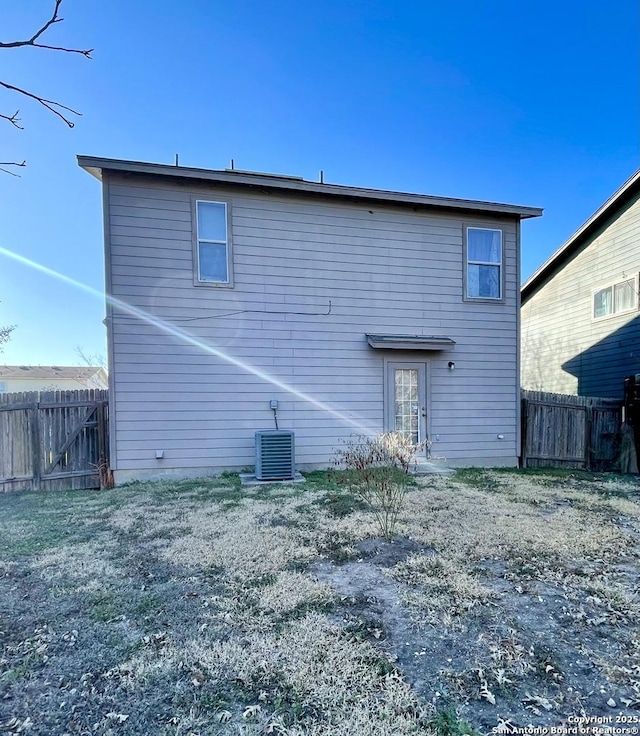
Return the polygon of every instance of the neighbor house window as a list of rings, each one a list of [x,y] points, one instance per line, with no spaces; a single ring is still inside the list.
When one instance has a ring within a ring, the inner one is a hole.
[[[7,390],[7,386],[6,382],[2,381],[0,381],[0,393],[6,392]]]
[[[635,277],[596,290],[593,295],[593,318],[596,319],[626,312],[637,310],[638,306],[637,286]]]
[[[215,284],[230,284],[230,245],[228,233],[227,212],[227,204],[223,202],[205,201],[197,200],[195,204],[196,214],[196,270],[197,282]]]
[[[501,230],[475,227],[468,227],[466,231],[466,298],[473,299],[502,300],[503,267],[503,247]]]

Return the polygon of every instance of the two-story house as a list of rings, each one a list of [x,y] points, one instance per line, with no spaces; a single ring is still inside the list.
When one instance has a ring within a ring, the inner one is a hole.
[[[522,286],[522,383],[524,388],[568,394],[622,399],[624,394],[624,377],[640,373],[640,344],[639,287],[640,259],[640,169],[604,203]]]
[[[307,181],[300,178],[229,170],[217,171],[80,156],[79,165],[103,182],[110,392],[111,462],[117,481],[166,475],[196,475],[255,466],[255,431],[278,428],[295,432],[295,459],[301,470],[329,466],[339,442],[353,434],[398,430],[415,440],[430,440],[432,454],[452,465],[516,465],[519,453],[519,256],[521,219],[540,216],[539,208],[359,188]]]

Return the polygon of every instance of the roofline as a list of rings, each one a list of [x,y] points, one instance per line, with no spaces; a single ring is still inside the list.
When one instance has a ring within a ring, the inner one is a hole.
[[[71,369],[92,370],[96,371],[100,370],[104,370],[103,366],[97,365],[56,365],[12,364],[0,364],[0,369],[7,369],[11,368],[22,369],[41,369],[64,370]]]
[[[81,376],[85,378],[92,377],[101,372],[108,376],[107,371],[101,366],[73,366],[66,365],[62,366],[52,365],[14,365],[0,364],[0,378],[16,378],[27,379],[34,378],[29,373],[42,373],[37,378],[39,381],[45,378],[68,379],[75,379]],[[73,375],[60,375],[59,372],[73,372]]]
[[[521,288],[521,298],[523,303],[527,300],[577,251],[599,228],[628,202],[640,189],[640,168],[588,219],[588,220],[525,281]]]
[[[264,189],[360,201],[377,202],[451,210],[462,212],[478,213],[517,217],[522,219],[542,216],[542,208],[481,201],[451,198],[312,182],[299,178],[233,170],[214,170],[95,157],[80,155],[76,158],[79,166],[101,181],[105,171],[202,181],[216,184],[247,187],[259,187]]]

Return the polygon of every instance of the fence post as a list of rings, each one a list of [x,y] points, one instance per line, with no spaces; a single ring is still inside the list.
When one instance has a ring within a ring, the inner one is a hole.
[[[593,416],[593,406],[587,406],[585,413],[584,453],[585,459],[586,470],[591,472],[593,465],[593,445],[592,438]]]
[[[521,401],[521,467],[526,469],[527,465],[528,434],[527,430],[528,424],[527,420],[528,408],[528,399],[522,396]]]
[[[100,463],[104,458],[106,462],[105,425],[105,420],[104,403],[101,401],[97,401],[97,409],[96,413],[98,436],[98,455]]]
[[[33,490],[39,490],[41,482],[42,466],[40,429],[39,412],[39,403],[37,398],[30,410],[31,420],[32,461],[33,481]]]

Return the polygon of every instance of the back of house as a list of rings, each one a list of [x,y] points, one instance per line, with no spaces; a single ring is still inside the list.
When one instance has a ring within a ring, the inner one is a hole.
[[[335,449],[351,435],[398,431],[415,441],[428,440],[431,455],[453,465],[516,465],[519,452],[519,356],[518,343],[520,219],[541,215],[536,208],[331,185],[297,178],[228,170],[214,171],[79,156],[79,164],[102,181],[104,204],[112,466],[116,480],[193,475],[255,467],[257,430],[292,431],[297,466],[302,470],[330,466]]]

